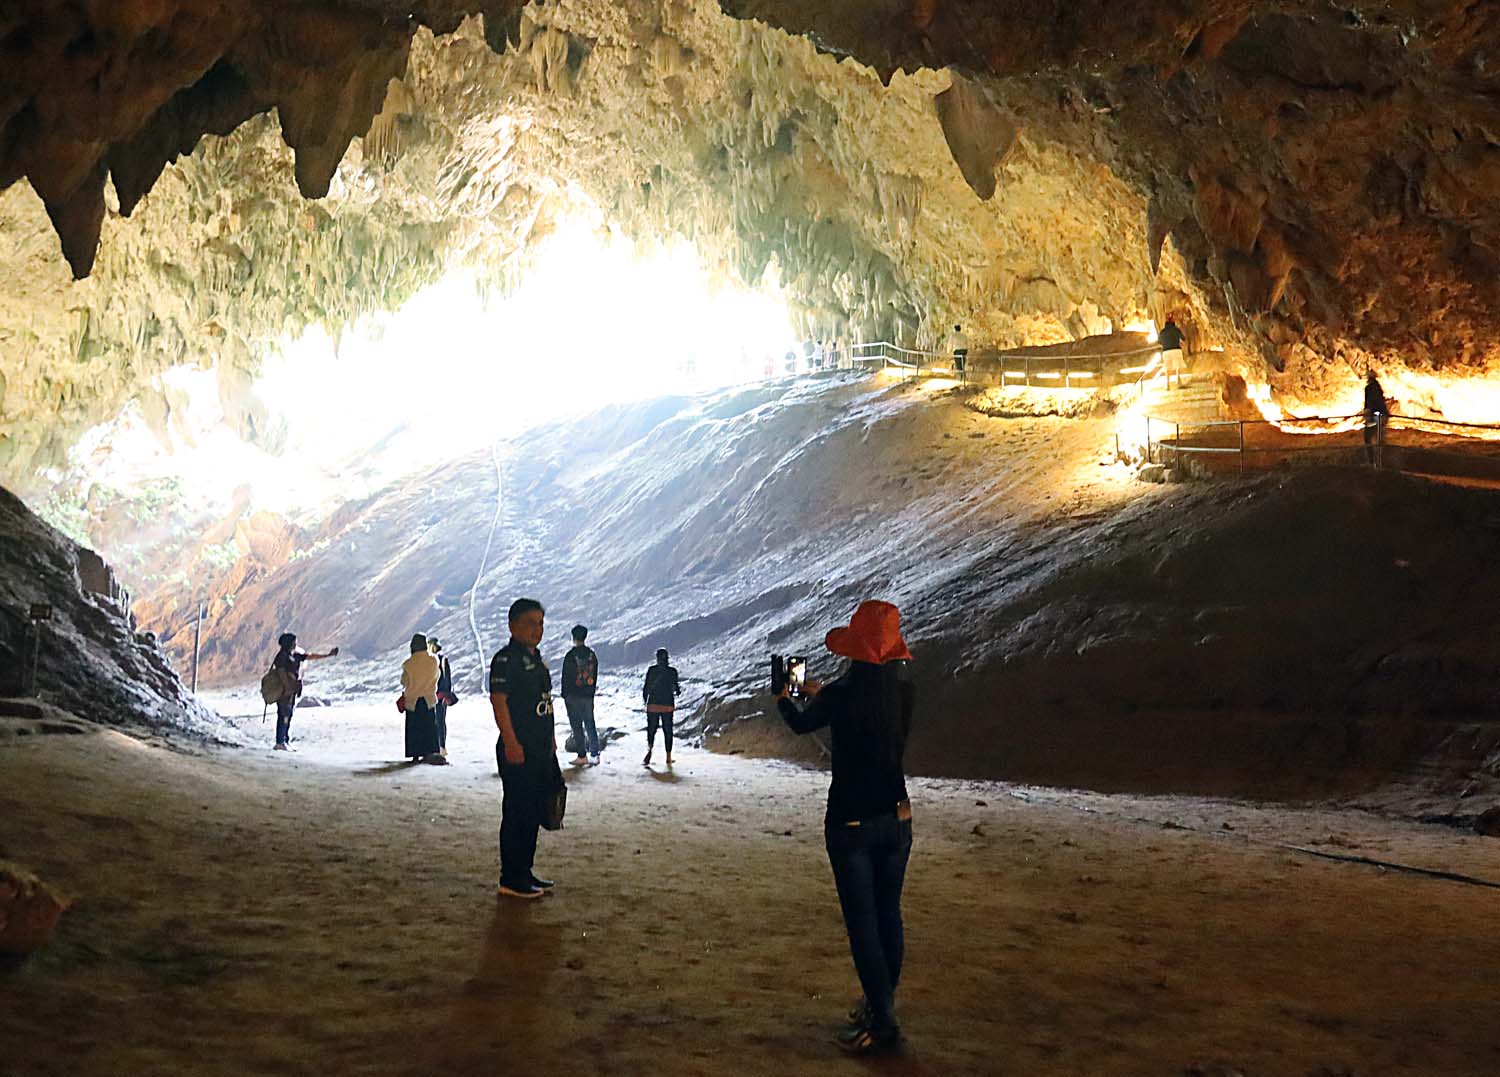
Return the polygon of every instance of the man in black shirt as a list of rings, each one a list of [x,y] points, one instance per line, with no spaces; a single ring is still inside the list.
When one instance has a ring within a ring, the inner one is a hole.
[[[500,870],[499,895],[529,899],[539,898],[555,884],[532,873],[538,836],[556,766],[551,675],[538,651],[544,629],[544,609],[538,601],[524,598],[516,600],[509,609],[510,642],[493,656],[489,677],[490,697],[499,734],[497,758],[504,788],[499,839]]]
[[[595,652],[585,645],[588,629],[580,624],[572,629],[573,646],[564,659],[562,670],[562,694],[576,746],[576,757],[572,762],[576,767],[586,764],[597,765],[600,760],[600,751],[594,715],[594,699],[597,685],[598,661]]]
[[[1389,407],[1382,386],[1374,372],[1369,370],[1364,391],[1364,411],[1363,438],[1367,461],[1371,466],[1380,467],[1382,451],[1385,441],[1386,424],[1389,417]]]
[[[273,659],[272,668],[282,674],[283,693],[276,700],[277,716],[275,750],[289,750],[289,727],[296,700],[302,691],[301,666],[305,661],[325,659],[339,654],[339,648],[335,647],[325,654],[310,653],[296,649],[297,636],[288,632],[281,635],[278,640],[279,651]]]
[[[1180,329],[1170,317],[1160,330],[1158,336],[1158,344],[1162,359],[1163,371],[1168,380],[1169,388],[1171,376],[1175,373],[1180,381],[1185,365],[1185,356],[1183,346],[1183,335]]]

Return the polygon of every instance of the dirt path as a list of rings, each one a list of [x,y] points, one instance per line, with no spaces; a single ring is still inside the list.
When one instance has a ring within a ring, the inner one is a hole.
[[[21,720],[0,723],[0,849],[81,898],[51,947],[0,980],[0,1069],[7,1074],[424,1074],[429,1073],[802,1074],[843,1063],[827,1037],[856,990],[820,840],[824,774],[681,748],[675,773],[641,768],[639,734],[610,746],[604,766],[574,775],[568,828],[543,836],[538,868],[559,880],[556,894],[532,906],[500,902],[493,895],[499,784],[493,773],[493,736],[471,701],[454,712],[451,768],[399,765],[400,719],[386,701],[297,713],[298,753],[224,749],[184,755],[113,733],[20,736]],[[1500,901],[1494,891],[1311,859],[1249,843],[1247,837],[1288,840],[1500,878],[1500,843],[1359,815],[1166,798],[1102,797],[984,783],[917,781],[917,840],[906,903],[910,953],[902,997],[908,1052],[871,1068],[901,1074],[1492,1074],[1500,1071],[1492,982],[1500,957]]]

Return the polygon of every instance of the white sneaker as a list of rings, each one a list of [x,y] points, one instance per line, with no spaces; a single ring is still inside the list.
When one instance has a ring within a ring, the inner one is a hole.
[[[600,764],[600,756],[597,752],[589,756],[589,765],[596,766]]]

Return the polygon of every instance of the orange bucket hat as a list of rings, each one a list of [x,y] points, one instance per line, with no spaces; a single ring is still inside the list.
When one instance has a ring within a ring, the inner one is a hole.
[[[825,644],[831,652],[854,660],[876,664],[897,660],[909,660],[911,655],[900,633],[900,615],[897,607],[887,602],[870,600],[860,604],[847,627],[835,628],[827,634]]]

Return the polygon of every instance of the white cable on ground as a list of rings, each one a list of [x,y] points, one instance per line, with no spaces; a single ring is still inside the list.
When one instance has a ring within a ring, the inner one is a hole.
[[[495,533],[501,518],[503,503],[503,474],[499,451],[499,439],[492,443],[492,460],[496,475],[495,510],[489,530],[485,547],[474,583],[469,592],[469,621],[476,648],[477,666],[482,686],[486,665],[485,651],[476,616],[477,592],[487,565]]]

